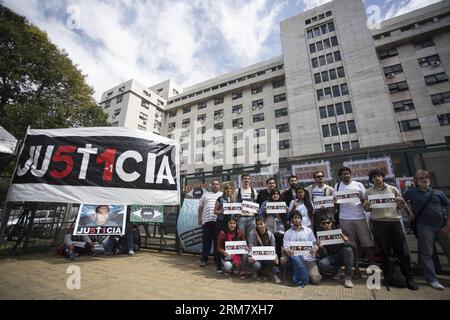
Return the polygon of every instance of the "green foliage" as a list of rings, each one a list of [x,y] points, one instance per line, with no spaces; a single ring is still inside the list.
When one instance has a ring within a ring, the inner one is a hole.
[[[85,83],[85,77],[70,60],[67,54],[49,41],[47,34],[31,24],[23,17],[18,15],[0,4],[0,125],[10,132],[19,139],[23,137],[28,126],[32,128],[55,128],[78,127],[107,126],[107,116],[96,103],[93,97],[93,89]]]

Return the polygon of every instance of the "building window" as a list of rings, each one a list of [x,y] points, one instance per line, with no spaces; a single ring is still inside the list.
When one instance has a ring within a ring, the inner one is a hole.
[[[330,37],[331,44],[333,47],[336,46],[338,46],[338,42],[337,37],[332,37],[331,39]]]
[[[325,99],[324,97],[324,93],[323,89],[318,89],[320,90],[316,90],[317,96],[317,100],[320,101],[324,100]]]
[[[170,111],[169,114],[169,118],[172,118],[176,116],[177,112],[177,110],[172,110],[174,111]]]
[[[113,114],[113,117],[118,117],[116,116],[120,115],[121,111],[120,107],[119,109],[116,109]]]
[[[197,128],[197,134],[204,134],[206,131],[206,127],[201,127]]]
[[[450,113],[445,113],[447,114],[441,114],[437,116],[440,124],[442,126],[450,125]]]
[[[234,134],[233,135],[233,142],[236,143],[237,143],[238,140],[242,140],[243,138],[243,132],[239,132]]]
[[[326,63],[328,64],[332,64],[334,62],[333,58],[333,54],[329,53],[331,54],[327,54],[326,57]]]
[[[206,119],[206,114],[202,114],[197,116],[197,121],[204,122]]]
[[[280,88],[280,87],[284,87],[285,85],[285,79],[280,79],[282,80],[277,80],[272,82],[273,89]]]
[[[415,108],[412,100],[410,99],[406,100],[404,100],[395,102],[393,103],[394,109],[395,112],[406,111],[411,110]]]
[[[146,131],[146,127],[141,125],[138,125],[138,130]]]
[[[195,157],[195,161],[196,163],[201,162],[205,161],[204,160],[204,154],[197,154]]]
[[[190,120],[189,118],[187,119],[183,119],[182,122],[182,127],[185,128],[183,127],[188,127],[190,124]]]
[[[327,109],[328,117],[333,117],[335,116],[335,112],[334,107],[333,105],[329,105],[328,107],[327,105]]]
[[[355,133],[357,132],[356,127],[355,121],[353,120],[351,120],[347,122],[348,129],[348,133],[353,134],[351,133]]]
[[[241,114],[243,110],[243,105],[241,104],[242,105],[237,105],[232,107],[232,113]]]
[[[218,123],[214,124],[214,129],[217,130],[223,130],[223,123]]]
[[[434,55],[430,56],[418,59],[418,61],[420,65],[422,68],[425,67],[431,66],[436,67],[440,65],[440,60],[439,55]]]
[[[266,152],[266,144],[258,144],[254,146],[254,151],[255,153],[259,153]]]
[[[110,107],[110,103],[112,102],[108,101],[106,103],[105,101],[104,109],[108,109]]]
[[[383,68],[383,69],[385,76],[389,77],[393,77],[395,74],[402,73],[403,71],[401,64],[397,64],[395,65],[390,66]]]
[[[275,118],[284,117],[282,116],[287,116],[288,114],[288,110],[287,108],[283,108],[281,109],[275,110]]]
[[[348,142],[342,142],[342,149],[343,151],[350,150],[350,143]]]
[[[448,81],[449,79],[445,72],[441,72],[443,73],[432,74],[434,75],[425,76],[424,78],[427,85],[432,85],[437,83],[444,82]]]
[[[218,110],[217,109],[214,113],[214,119],[223,118],[224,114],[224,110],[222,109]]]
[[[243,154],[243,148],[241,147],[239,148],[233,148],[233,156],[235,157],[244,155]]]
[[[310,52],[311,54],[316,52],[316,48],[315,43],[313,43],[309,45]]]
[[[331,144],[328,144],[324,146],[325,148],[325,152],[332,152],[333,151],[332,146]]]
[[[117,95],[116,102],[117,103],[119,103],[123,101],[123,95],[119,95],[118,97]]]
[[[203,109],[207,107],[207,103],[205,102],[201,103],[198,105],[198,110]]]
[[[344,105],[345,113],[347,114],[351,114],[352,112],[352,105],[350,101],[346,101],[345,103],[344,101]]]
[[[260,100],[252,101],[252,109],[255,110],[257,108],[261,108],[259,109],[263,108],[264,102],[263,104],[263,99],[258,99]]]
[[[337,70],[337,74],[339,78],[344,78],[345,76],[344,68],[342,67],[340,67],[335,70]]]
[[[342,57],[340,51],[335,51],[334,54],[334,58],[335,62],[343,60],[342,59]]]
[[[313,32],[313,30],[311,29],[309,30],[307,30],[307,37],[308,39],[312,39],[314,37]]]
[[[418,120],[419,119],[410,119],[412,120],[408,120],[400,121],[398,122],[400,130],[400,131],[404,132],[405,131],[409,131],[413,130],[420,129],[420,124]]]
[[[378,55],[380,59],[381,60],[386,59],[390,57],[397,56],[398,54],[398,52],[396,48],[390,48],[386,49],[379,51]]]
[[[107,93],[107,97],[111,97],[113,93],[113,91]]]
[[[435,45],[433,40],[431,39],[427,39],[419,41],[413,43],[415,49],[418,50],[424,48],[430,47]]]
[[[333,148],[335,152],[339,151],[343,151],[341,149],[341,144],[339,143],[334,143],[333,146]]]
[[[185,114],[191,112],[191,107],[190,106],[188,107],[184,107],[183,110],[183,114]]]
[[[222,104],[224,102],[224,98],[222,97],[218,97],[220,98],[216,98],[214,99],[214,103],[215,105]]]
[[[111,125],[114,127],[118,127],[119,123],[119,121],[115,121],[117,122],[113,122]]]
[[[343,105],[342,103],[336,103],[335,106],[336,114],[337,116],[342,115],[344,114],[344,110]]]
[[[171,122],[173,123],[169,123],[168,126],[168,130],[170,131],[174,129],[175,129],[176,124],[174,123],[176,122]]]
[[[252,90],[252,94],[256,94],[261,92],[263,91],[263,87],[261,86],[256,86],[258,87],[253,87]]]
[[[322,51],[323,49],[323,45],[322,41],[320,41],[316,43],[317,52],[318,51]]]
[[[204,168],[197,168],[196,170],[195,168],[195,173],[199,174],[204,172]],[[202,159],[201,161],[203,161]]]
[[[359,141],[357,140],[353,140],[355,141],[351,141],[351,148],[354,149],[359,149],[360,147]]]
[[[318,61],[318,59],[316,58],[312,58],[314,59],[311,59],[312,66],[313,68],[317,68],[319,66]]]
[[[336,80],[337,78],[337,74],[335,69],[333,69],[329,70],[330,81],[331,80]],[[343,67],[342,70],[343,72]]]
[[[341,93],[343,95],[348,95],[349,93],[348,89],[348,85],[345,83],[340,85]]]
[[[335,98],[340,96],[340,90],[338,85],[332,87],[333,95]]]
[[[256,137],[260,137],[265,136],[266,132],[266,129],[262,128],[258,128],[260,129],[254,129],[254,133],[253,136]]]
[[[326,87],[328,88],[324,88],[324,95],[325,99],[330,99],[332,98],[331,89],[332,88]]]
[[[280,150],[289,149],[290,147],[290,145],[289,140],[281,140],[283,141],[279,141],[279,148]]]
[[[322,125],[322,133],[324,138],[329,137],[330,137],[330,134],[329,125]]]
[[[214,166],[213,169],[213,173],[218,174],[216,173],[221,173],[223,170],[223,166]]]
[[[330,124],[330,130],[331,136],[337,136],[339,135],[338,128],[336,123],[332,123],[334,124]]]
[[[320,107],[319,110],[320,118],[323,119],[327,118],[327,112],[325,107]]]
[[[322,83],[321,82],[321,74],[319,73],[318,73],[314,74],[315,85],[316,84]]]
[[[321,77],[323,82],[325,82],[329,81],[328,72],[329,71],[325,71],[321,73]]]
[[[325,56],[321,55],[323,56],[319,56],[319,65],[321,66],[325,66],[326,64],[326,60]]]
[[[196,141],[196,148],[201,148],[205,147],[205,140],[198,140],[200,141]]]
[[[236,92],[232,93],[232,100],[236,100],[237,99],[242,98],[243,95],[242,92]]]
[[[286,99],[286,95],[284,92],[283,94],[275,95],[274,98],[274,103],[281,102],[281,101],[285,101]]]
[[[339,122],[339,131],[340,135],[343,135],[348,133],[346,122]]]
[[[121,86],[123,87],[120,87],[118,91],[120,92],[124,92],[125,90],[125,86]]]
[[[395,93],[401,91],[409,89],[406,81],[400,81],[402,82],[392,83],[388,85],[388,86],[390,93]]]
[[[242,128],[243,124],[243,119],[241,118],[237,119],[233,119],[232,122],[232,127],[234,128],[238,127],[236,128]]]
[[[143,121],[148,120],[148,115],[142,112],[140,112],[139,117],[140,118],[138,119],[145,120]]]
[[[446,92],[438,94],[432,95],[431,98],[434,105],[442,104],[450,102],[450,91],[448,92]]]
[[[256,122],[264,121],[264,113],[259,113],[261,114],[257,114],[253,115],[253,120],[254,124]]]
[[[280,134],[281,133],[289,132],[289,124],[287,123],[284,124],[276,125],[276,128]]]

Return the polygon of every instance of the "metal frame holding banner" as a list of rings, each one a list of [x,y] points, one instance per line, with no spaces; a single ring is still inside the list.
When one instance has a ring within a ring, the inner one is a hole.
[[[375,169],[379,169],[385,173],[385,178],[395,178],[394,170],[393,169],[391,157],[385,156],[386,157],[357,160],[343,161],[343,166],[350,168],[352,172],[352,179],[357,180],[368,180],[368,175],[370,170]]]
[[[331,163],[328,161],[323,161],[319,162],[307,163],[292,165],[291,169],[293,175],[297,176],[298,182],[307,183],[314,182],[313,175],[314,171],[323,171],[324,175],[324,180],[331,180],[332,178],[331,167]]]

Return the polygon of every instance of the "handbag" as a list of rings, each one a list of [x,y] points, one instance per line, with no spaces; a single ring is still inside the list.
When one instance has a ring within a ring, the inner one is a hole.
[[[420,209],[413,218],[410,223],[410,227],[414,234],[417,240],[418,237],[417,230],[417,222],[419,217],[423,212],[426,207],[430,202],[434,194],[434,190],[431,190],[431,192],[429,196],[425,202]]]

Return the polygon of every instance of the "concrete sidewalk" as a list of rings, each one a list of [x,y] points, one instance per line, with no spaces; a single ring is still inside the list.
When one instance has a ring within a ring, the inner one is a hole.
[[[304,288],[299,288],[276,284],[270,280],[240,279],[236,276],[227,277],[222,274],[216,274],[214,265],[210,264],[205,268],[199,268],[198,257],[193,255],[184,255],[178,256],[172,253],[162,253],[150,251],[139,251],[135,256],[124,255],[105,257],[96,257],[82,256],[73,261],[51,254],[32,255],[19,258],[11,258],[0,260],[0,299],[171,299],[191,299],[198,300],[231,299],[245,300],[250,299],[278,300],[297,299],[311,300],[332,299],[369,300],[399,299],[410,300],[418,299],[441,300],[450,300],[450,277],[441,277],[442,283],[449,288],[444,291],[436,291],[428,286],[423,278],[416,279],[420,287],[420,291],[392,288],[389,293],[384,286],[379,290],[368,290],[365,277],[355,282],[354,289],[345,289],[340,282],[329,280],[323,281],[320,286],[309,285]],[[70,274],[65,272],[70,265],[80,266],[81,275],[81,289],[67,289],[66,282]]]

